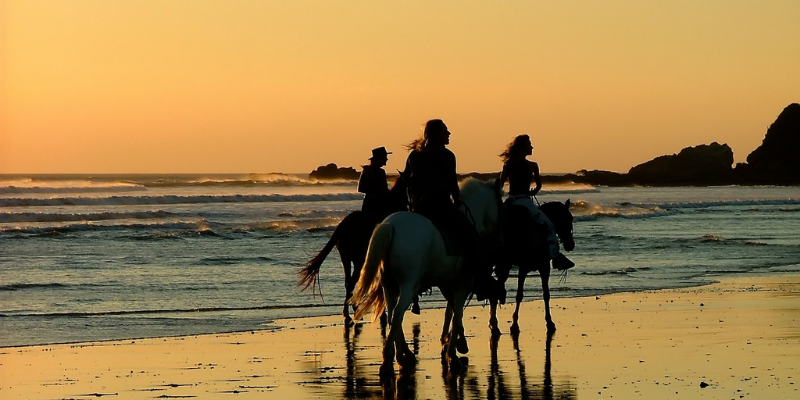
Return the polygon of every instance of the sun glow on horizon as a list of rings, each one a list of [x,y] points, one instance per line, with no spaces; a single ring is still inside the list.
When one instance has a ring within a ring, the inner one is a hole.
[[[796,32],[800,3],[792,1],[726,1],[651,3],[628,1],[607,2],[468,4],[449,0],[430,4],[303,1],[98,1],[51,2],[34,0],[0,2],[0,173],[307,172],[327,163],[356,167],[367,162],[372,147],[385,146],[393,152],[386,171],[402,168],[406,156],[402,146],[416,137],[427,118],[442,118],[453,132],[451,149],[457,154],[460,172],[499,170],[502,147],[518,133],[532,134],[535,155],[545,173],[600,169],[624,172],[633,165],[695,145],[717,142],[730,144],[739,163],[760,144],[768,127],[787,104],[800,101],[800,36]]]

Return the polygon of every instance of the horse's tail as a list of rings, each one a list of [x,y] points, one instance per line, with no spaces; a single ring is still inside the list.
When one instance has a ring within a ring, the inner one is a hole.
[[[342,233],[342,224],[340,223],[336,228],[327,243],[319,253],[306,263],[297,273],[300,277],[297,285],[304,291],[310,288],[316,293],[316,290],[319,285],[319,274],[322,264],[333,248],[338,242]],[[319,290],[321,296],[321,287]]]
[[[381,272],[386,266],[394,233],[394,227],[390,224],[381,223],[374,229],[370,242],[365,262],[361,270],[361,274],[350,302],[356,307],[355,319],[361,319],[368,311],[372,310],[374,323],[383,313],[386,307],[385,299],[381,284]]]

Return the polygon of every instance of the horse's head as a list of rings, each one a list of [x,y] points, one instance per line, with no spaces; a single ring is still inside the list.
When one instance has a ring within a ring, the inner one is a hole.
[[[553,224],[558,235],[566,251],[570,251],[574,250],[575,244],[573,236],[573,216],[569,209],[570,205],[570,200],[568,199],[565,203],[555,202],[549,202],[541,205],[540,208]]]
[[[391,212],[402,211],[407,211],[408,209],[407,180],[402,172],[398,170],[400,174],[392,186],[390,190],[389,200]]]

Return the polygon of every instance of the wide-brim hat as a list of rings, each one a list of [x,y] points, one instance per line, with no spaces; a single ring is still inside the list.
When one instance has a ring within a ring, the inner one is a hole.
[[[388,158],[388,154],[392,154],[391,152],[387,152],[387,150],[383,147],[379,147],[372,150],[372,157],[368,158],[371,160],[377,158]]]

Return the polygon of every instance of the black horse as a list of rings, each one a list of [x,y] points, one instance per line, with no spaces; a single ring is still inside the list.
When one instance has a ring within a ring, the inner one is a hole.
[[[341,260],[345,277],[345,284],[346,294],[342,311],[346,323],[351,323],[352,319],[350,315],[348,302],[360,276],[360,272],[365,260],[371,235],[374,228],[380,222],[368,214],[361,211],[353,211],[338,224],[329,240],[320,252],[306,263],[298,273],[300,277],[298,284],[304,290],[310,289],[317,290],[320,270],[323,262],[334,247],[338,250]],[[390,190],[389,203],[388,209],[393,212],[408,210],[408,200],[405,184],[402,177],[398,177]]]
[[[495,273],[499,281],[504,284],[508,278],[512,265],[518,266],[518,284],[515,309],[512,319],[511,332],[516,334],[520,331],[518,322],[520,306],[523,299],[524,284],[527,274],[533,271],[538,271],[541,277],[547,327],[547,331],[551,333],[555,331],[556,327],[551,318],[549,303],[550,299],[549,287],[550,263],[549,253],[545,241],[546,233],[543,226],[534,223],[527,209],[521,206],[506,207],[503,226],[504,243],[495,264]],[[575,246],[573,235],[573,216],[569,210],[570,199],[564,203],[556,202],[548,202],[540,206],[541,211],[548,217],[555,227],[556,232],[566,251],[572,251]],[[497,301],[492,299],[489,326],[494,336],[501,333],[498,327],[497,314]]]

